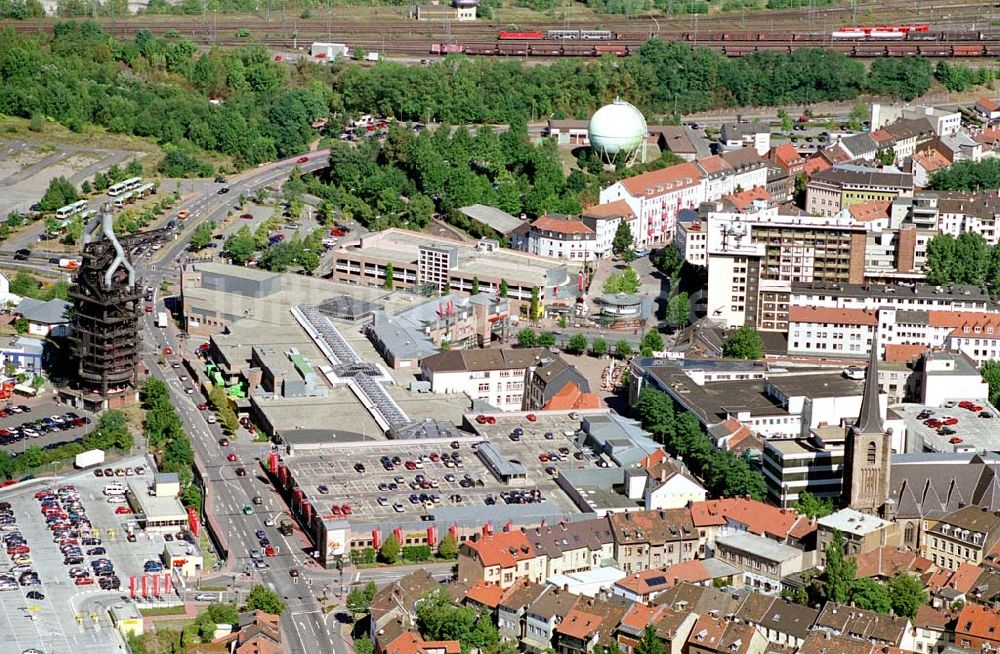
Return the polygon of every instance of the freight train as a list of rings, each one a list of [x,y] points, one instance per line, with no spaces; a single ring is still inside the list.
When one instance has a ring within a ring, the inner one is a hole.
[[[730,57],[738,57],[757,52],[774,52],[787,54],[802,47],[823,47],[849,56],[861,58],[918,56],[931,57],[956,57],[967,58],[1000,56],[1000,40],[977,43],[934,43],[864,42],[860,43],[840,42],[825,45],[802,43],[753,42],[749,41],[725,41],[709,46]],[[465,44],[433,44],[430,50],[432,54],[462,53],[475,56],[496,56],[539,57],[570,56],[596,57],[607,54],[621,56],[636,54],[642,43],[559,43],[531,41]]]

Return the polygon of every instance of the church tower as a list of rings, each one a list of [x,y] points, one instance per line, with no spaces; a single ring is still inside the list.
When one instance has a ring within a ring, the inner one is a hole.
[[[879,401],[877,328],[873,337],[859,417],[854,425],[848,428],[845,453],[843,494],[845,505],[863,513],[880,514],[888,497],[890,467],[891,435],[883,429]]]

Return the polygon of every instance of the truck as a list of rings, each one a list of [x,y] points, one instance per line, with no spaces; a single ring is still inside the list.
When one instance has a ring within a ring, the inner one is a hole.
[[[157,315],[157,327],[162,328],[166,328],[168,324],[169,318],[168,312],[164,311],[160,311]]]
[[[282,535],[287,536],[292,535],[293,531],[293,526],[290,520],[283,518],[279,525],[279,531]]]
[[[103,450],[97,449],[93,449],[77,454],[75,458],[75,464],[76,468],[83,469],[92,467],[98,465],[103,464],[105,460],[105,454]]]
[[[59,259],[59,267],[63,269],[71,270],[75,270],[79,267],[80,263],[78,259],[68,258]]]
[[[375,52],[370,52],[365,54],[365,61],[375,62],[379,61],[380,57],[379,53]]]
[[[313,42],[310,48],[310,56],[315,59],[328,61],[336,59],[338,57],[347,57],[349,52],[348,48],[345,44],[339,43],[335,43]]]

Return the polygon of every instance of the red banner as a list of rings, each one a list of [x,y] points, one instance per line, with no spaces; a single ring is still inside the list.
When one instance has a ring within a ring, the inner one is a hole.
[[[372,534],[373,546],[374,549],[379,549],[382,543],[381,540],[381,535],[380,530],[376,528],[372,530]]]
[[[189,529],[195,538],[199,537],[199,532],[200,522],[198,518],[197,510],[193,508],[189,508],[188,511]]]
[[[427,537],[428,545],[432,547],[436,544],[437,540],[437,534],[436,527],[432,526],[427,528]]]
[[[131,575],[129,584],[130,592],[130,596],[134,599],[136,596],[136,577]]]

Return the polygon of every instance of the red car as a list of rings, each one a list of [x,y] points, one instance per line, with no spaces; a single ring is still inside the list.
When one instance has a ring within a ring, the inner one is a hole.
[[[341,506],[341,510],[344,516],[345,515],[352,515],[353,511],[350,505],[345,503],[345,504]]]
[[[333,516],[338,517],[342,515],[341,507],[336,505],[332,505],[331,512]]]
[[[282,61],[282,56],[280,55],[275,55],[274,60],[274,61],[278,62]]]
[[[967,409],[971,410],[974,405],[971,401],[965,400],[967,401],[963,401],[959,402],[958,406],[961,408]]]
[[[476,417],[476,422],[479,424],[485,424],[487,421],[487,417],[481,414]]]
[[[151,305],[145,305],[145,312],[148,313],[152,313],[153,311],[153,306]]]
[[[94,579],[91,577],[77,577],[74,583],[78,586],[90,585],[94,584]]]
[[[537,418],[534,414],[528,414],[526,417],[529,422],[534,422],[538,419]]]
[[[198,409],[204,411],[208,409],[208,404],[203,402],[203,403],[198,404],[197,407]]]
[[[935,419],[929,419],[924,422],[925,426],[935,429],[943,425],[942,421]]]
[[[41,499],[54,494],[51,489],[46,489],[41,491],[36,492],[34,496],[37,499]]]
[[[982,411],[983,410],[983,406],[979,405],[974,405],[970,410],[973,412],[977,413]]]
[[[253,219],[253,214],[249,213],[243,213],[245,214],[241,214],[240,218],[245,220],[249,220]]]
[[[543,453],[538,456],[539,461],[542,462],[547,462],[550,460],[548,455],[544,453]]]
[[[958,419],[953,417],[950,417],[942,421],[942,425],[946,426],[950,426],[958,424]]]
[[[334,228],[330,230],[330,235],[336,237],[341,237],[345,236],[346,233],[342,229],[336,228]]]
[[[264,556],[273,557],[277,556],[277,551],[274,546],[268,545],[270,546],[265,547],[263,551]]]
[[[115,514],[120,515],[129,515],[133,513],[129,507],[125,506],[120,506],[115,509]]]
[[[227,460],[230,462],[237,462],[238,458],[236,454],[234,453],[229,453],[231,454],[227,455]]]
[[[495,424],[497,419],[493,416],[487,416],[487,423],[491,425]]]
[[[301,164],[309,161],[309,157],[307,156],[303,156],[299,158],[298,157],[297,163]]]
[[[7,551],[8,556],[13,556],[21,554],[26,554],[30,553],[30,548],[25,545],[20,545],[8,548]]]
[[[963,439],[959,437],[956,436],[949,439],[949,443],[952,444],[958,444],[963,442]]]

